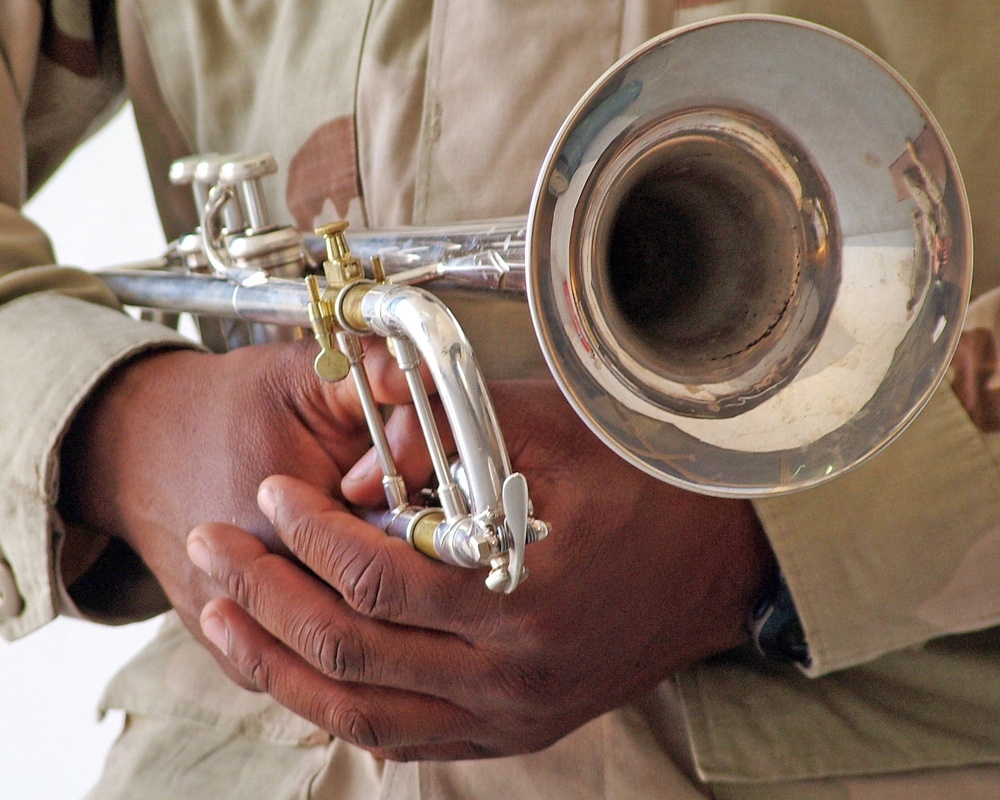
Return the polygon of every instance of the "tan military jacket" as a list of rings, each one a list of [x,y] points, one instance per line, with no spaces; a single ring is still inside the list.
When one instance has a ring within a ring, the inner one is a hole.
[[[5,592],[0,614],[4,635],[16,638],[63,612],[120,620],[159,608],[160,597],[142,575],[116,589],[113,607],[74,607],[57,570],[63,527],[55,511],[60,435],[87,392],[115,364],[142,348],[182,345],[174,333],[123,318],[102,285],[84,275],[46,266],[56,261],[42,233],[17,212],[24,200],[74,145],[131,93],[167,235],[177,235],[194,223],[189,197],[165,181],[169,160],[192,151],[271,151],[282,167],[269,198],[272,210],[306,229],[337,214],[371,226],[437,222],[524,213],[541,159],[558,124],[586,88],[615,59],[661,30],[720,13],[763,11],[795,14],[838,28],[882,54],[912,82],[939,118],[966,172],[977,240],[977,294],[1000,283],[996,101],[992,95],[993,60],[1000,37],[989,0],[855,0],[839,3],[751,0],[726,2],[425,0],[258,3],[133,1],[119,3],[120,50],[111,9],[101,2],[25,0],[0,6],[4,68],[0,75],[0,336],[0,374],[20,376],[0,394],[0,544]],[[1000,601],[993,565],[1000,549],[1000,486],[995,388],[998,298],[984,295],[953,369],[955,390],[943,389],[903,437],[873,461],[823,489],[757,504],[803,620],[814,661],[808,673],[766,665],[742,652],[713,660],[678,676],[677,687],[586,727],[568,740],[583,760],[593,725],[620,744],[599,751],[609,795],[638,796],[655,783],[659,761],[687,752],[699,777],[717,786],[1000,763],[1000,669],[994,656]],[[330,769],[330,746],[315,729],[261,697],[231,687],[174,623],[109,689],[105,704],[211,733],[307,748],[290,786]],[[496,374],[530,371],[539,365],[523,309],[472,307],[460,313]],[[501,313],[510,336],[503,351],[525,353],[514,364],[490,348],[486,332]],[[676,749],[662,730],[665,718],[684,719],[689,743]],[[147,777],[151,788],[184,765],[163,759]]]

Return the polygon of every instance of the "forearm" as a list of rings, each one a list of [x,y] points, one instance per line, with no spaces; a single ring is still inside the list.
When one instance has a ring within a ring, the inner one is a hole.
[[[22,635],[59,613],[84,614],[116,622],[150,614],[165,606],[152,580],[118,581],[116,602],[97,604],[93,592],[81,599],[68,590],[107,554],[108,531],[80,524],[76,519],[65,525],[55,507],[60,487],[59,455],[63,437],[84,400],[118,364],[142,353],[169,347],[191,346],[170,330],[136,322],[120,312],[117,299],[94,274],[53,265],[53,254],[45,233],[10,205],[0,205],[0,335],[6,345],[0,355],[0,367],[5,375],[16,376],[0,401],[0,451],[6,455],[0,468],[0,481],[12,501],[0,514],[0,567],[10,571],[19,595],[15,618],[0,619],[0,628],[6,636]]]

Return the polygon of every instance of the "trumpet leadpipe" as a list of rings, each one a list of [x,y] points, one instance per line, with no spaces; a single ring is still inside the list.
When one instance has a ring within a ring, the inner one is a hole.
[[[352,253],[368,264],[374,255],[381,258],[390,285],[433,285],[434,289],[500,292],[523,297],[525,290],[525,219],[513,218],[461,224],[454,227],[422,227],[366,230],[358,234],[346,233]],[[174,248],[161,258],[102,269],[97,274],[124,305],[180,313],[238,319],[267,324],[308,327],[308,293],[298,280],[248,272],[228,281],[217,275],[187,270]],[[320,265],[326,255],[323,238],[305,234],[301,242],[308,263]]]
[[[105,269],[98,275],[124,305],[177,313],[190,313],[196,316],[213,317],[284,326],[309,327],[310,322],[308,314],[309,292],[301,280],[263,276],[256,282],[239,283],[206,274],[127,268]]]

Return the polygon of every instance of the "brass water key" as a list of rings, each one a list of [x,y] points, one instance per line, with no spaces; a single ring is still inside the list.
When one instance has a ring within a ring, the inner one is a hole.
[[[308,313],[315,337],[321,349],[314,362],[314,370],[321,379],[327,382],[338,382],[347,376],[350,370],[350,362],[347,356],[336,347],[335,342],[337,326],[334,302],[323,299],[315,275],[310,275],[305,278],[310,298]]]

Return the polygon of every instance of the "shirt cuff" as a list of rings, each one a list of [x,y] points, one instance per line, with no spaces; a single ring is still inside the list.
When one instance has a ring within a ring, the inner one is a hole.
[[[0,567],[12,580],[19,598],[0,604],[0,635],[14,639],[46,623],[59,613],[82,614],[72,603],[61,581],[57,556],[61,546],[63,526],[55,508],[58,491],[59,446],[71,419],[94,387],[112,368],[137,354],[155,349],[197,346],[168,328],[135,320],[115,310],[53,292],[32,293],[0,306],[0,330],[4,344],[0,351],[0,374],[6,376],[4,392],[0,392],[0,451],[5,455],[0,467]],[[149,581],[136,579],[136,590],[148,591]]]
[[[995,592],[995,565],[1000,555],[1000,476],[984,434],[975,427],[949,387],[942,387],[908,429],[886,450],[835,481],[807,492],[755,501],[756,509],[767,531],[801,619],[812,662],[805,673],[813,677],[869,661],[885,654],[947,634],[962,633],[1000,624],[1000,593]]]

